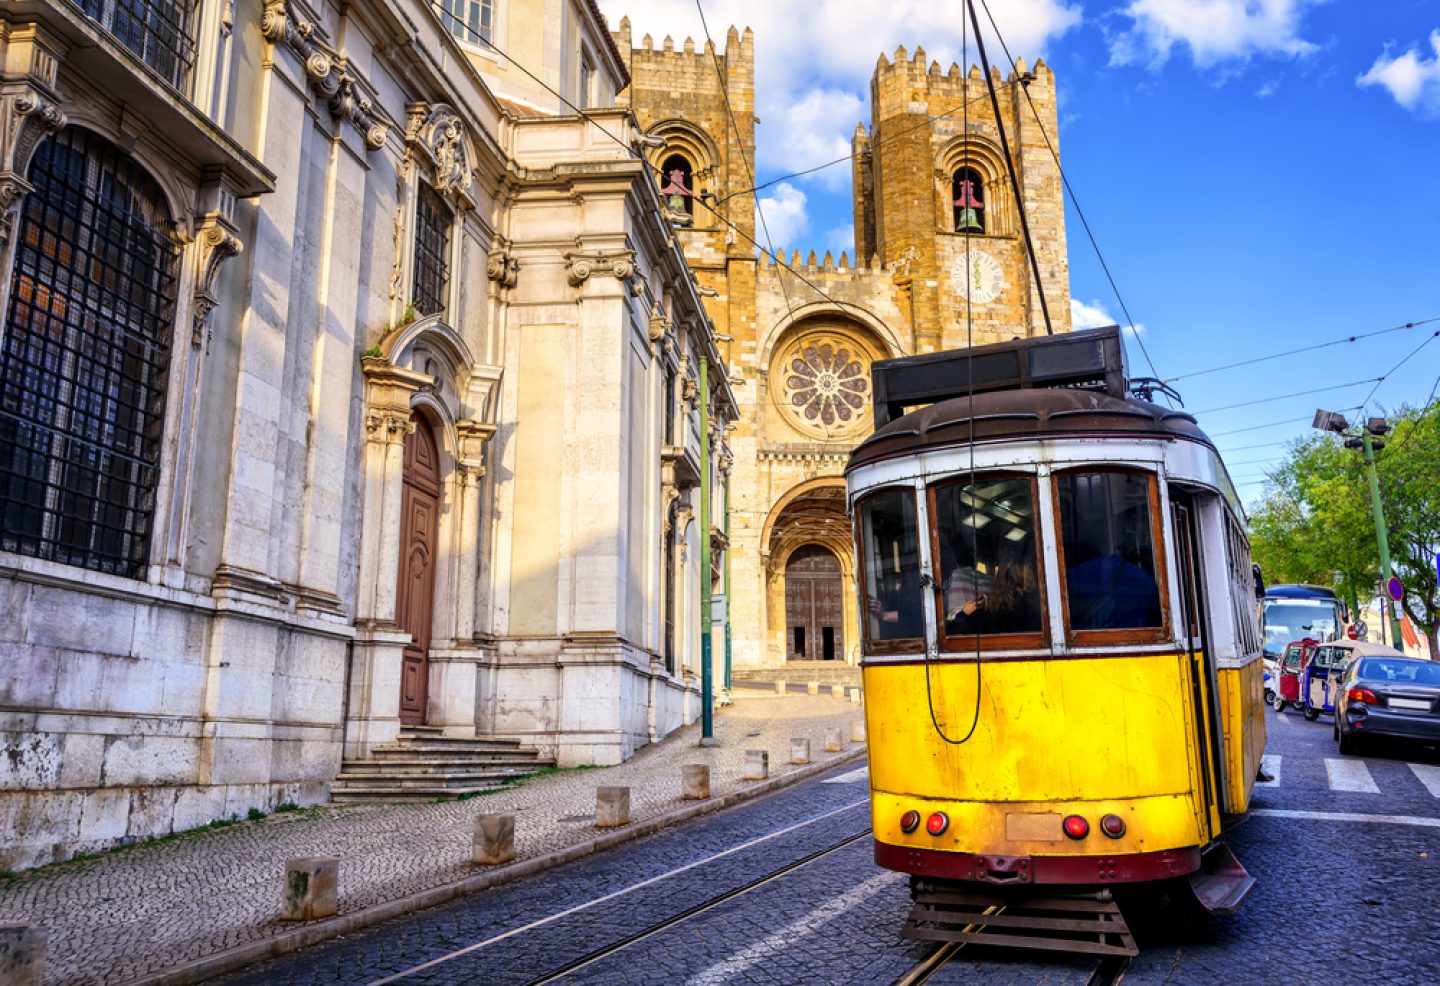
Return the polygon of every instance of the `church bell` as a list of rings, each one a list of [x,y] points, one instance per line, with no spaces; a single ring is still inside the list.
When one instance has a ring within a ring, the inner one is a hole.
[[[983,233],[983,227],[980,222],[976,210],[970,207],[965,207],[960,210],[955,227],[955,232],[964,232]]]
[[[983,210],[984,203],[974,196],[974,183],[968,179],[963,179],[958,182],[958,195],[953,204],[957,209],[956,213],[955,232],[966,233],[984,233],[984,228],[979,217],[979,210]]]

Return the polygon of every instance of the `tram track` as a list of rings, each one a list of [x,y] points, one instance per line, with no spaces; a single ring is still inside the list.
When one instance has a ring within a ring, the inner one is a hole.
[[[922,986],[927,983],[967,947],[967,941],[948,941],[940,944],[903,975],[896,979],[893,986]],[[1086,986],[1116,986],[1123,978],[1131,961],[1129,956],[1106,955],[1099,958],[1086,981]],[[1004,907],[990,907],[983,912],[988,915],[1002,913]],[[975,925],[967,926],[966,931],[974,930]]]

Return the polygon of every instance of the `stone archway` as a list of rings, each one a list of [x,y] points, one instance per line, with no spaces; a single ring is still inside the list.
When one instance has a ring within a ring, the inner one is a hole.
[[[831,657],[838,661],[852,661],[856,655],[853,642],[858,640],[858,618],[855,598],[853,544],[846,510],[843,480],[836,476],[804,483],[778,502],[764,528],[766,604],[766,663],[774,667],[795,659],[826,659],[826,627],[831,627]],[[803,654],[796,654],[796,627],[803,627]],[[805,618],[791,621],[791,614],[800,615],[803,609]]]

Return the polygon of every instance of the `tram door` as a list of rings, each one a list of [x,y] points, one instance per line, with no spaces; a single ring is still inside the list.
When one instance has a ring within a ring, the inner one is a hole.
[[[1195,704],[1196,748],[1199,753],[1207,815],[1212,839],[1219,834],[1221,823],[1218,795],[1222,754],[1214,655],[1208,639],[1202,564],[1195,498],[1172,487],[1170,493],[1177,565],[1180,578],[1182,611],[1177,634],[1187,645],[1193,696]]]

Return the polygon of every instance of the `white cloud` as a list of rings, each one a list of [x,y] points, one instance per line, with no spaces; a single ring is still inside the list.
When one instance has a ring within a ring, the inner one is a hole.
[[[1302,56],[1318,51],[1318,46],[1300,37],[1301,21],[1306,10],[1327,0],[1131,0],[1121,13],[1131,19],[1131,28],[1110,37],[1111,65],[1125,65],[1144,62],[1155,68],[1164,64],[1178,45],[1188,47],[1195,65],[1205,67],[1229,60],[1245,60],[1255,55]]]
[[[797,238],[808,232],[810,223],[807,211],[807,195],[787,182],[774,187],[769,195],[763,195],[757,199],[757,237],[762,244],[766,243],[766,234],[768,230],[770,244],[778,251],[797,246]]]
[[[780,125],[775,129],[781,139],[762,142],[757,152],[761,164],[772,168],[798,172],[850,156],[850,134],[864,110],[864,103],[855,93],[833,88],[811,88],[799,96],[798,100],[775,111],[780,118],[769,118]],[[801,180],[816,180],[832,191],[847,187],[852,172],[848,164],[836,164],[804,176]]]
[[[1115,325],[1122,321],[1111,314],[1100,301],[1084,302],[1072,297],[1070,302],[1072,325],[1075,330]],[[1138,335],[1144,331],[1144,324],[1137,324],[1132,326],[1126,326],[1124,331],[1132,335]]]
[[[1368,71],[1356,79],[1358,86],[1378,85],[1386,89],[1401,106],[1429,117],[1440,117],[1440,30],[1432,31],[1429,40],[1436,57],[1425,60],[1414,46],[1398,57],[1391,57],[1388,50],[1380,55]]]

